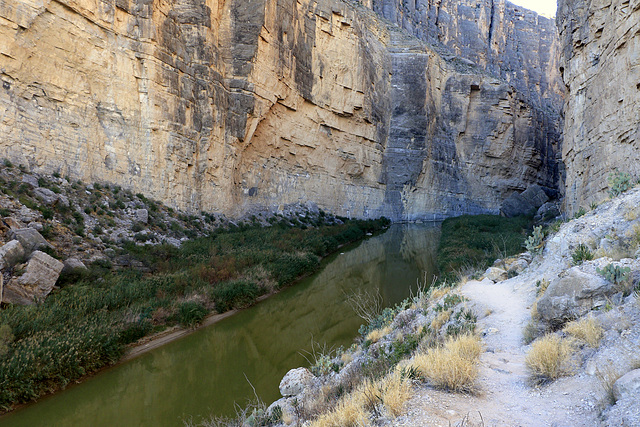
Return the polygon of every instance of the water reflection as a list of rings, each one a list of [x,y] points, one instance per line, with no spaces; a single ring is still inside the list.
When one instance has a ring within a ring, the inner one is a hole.
[[[379,291],[388,306],[403,301],[426,271],[428,280],[435,274],[435,254],[439,239],[439,227],[422,225],[394,225],[386,233],[369,239],[330,258],[319,273],[253,307],[225,320],[122,365],[108,370],[85,382],[0,419],[0,426],[170,426],[181,425],[184,418],[191,416],[195,422],[210,414],[229,415],[234,413],[234,401],[244,405],[254,394],[248,379],[265,402],[279,399],[278,382],[290,368],[308,364],[300,353],[311,350],[311,340],[331,346],[350,346],[361,322],[345,300],[345,296],[358,290]]]

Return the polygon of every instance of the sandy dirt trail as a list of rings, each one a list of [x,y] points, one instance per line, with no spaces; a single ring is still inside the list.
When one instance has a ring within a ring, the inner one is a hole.
[[[595,426],[599,424],[598,407],[602,394],[592,391],[598,389],[597,379],[584,373],[560,379],[549,385],[535,386],[530,382],[525,362],[526,353],[529,347],[523,344],[522,332],[530,317],[530,308],[535,299],[535,277],[525,275],[495,284],[487,279],[480,281],[470,281],[461,287],[461,291],[479,315],[478,330],[482,333],[486,351],[482,354],[477,394],[465,395],[442,392],[421,386],[409,403],[408,414],[393,421],[393,425],[404,426],[558,426]]]

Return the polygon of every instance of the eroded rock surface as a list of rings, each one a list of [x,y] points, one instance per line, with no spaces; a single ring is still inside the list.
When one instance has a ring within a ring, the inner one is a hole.
[[[558,5],[558,24],[562,45],[561,68],[567,88],[565,112],[563,158],[566,165],[566,207],[571,214],[581,207],[587,208],[592,202],[601,200],[607,195],[609,174],[615,170],[632,173],[636,178],[640,173],[640,131],[638,115],[640,108],[640,0],[559,0]]]
[[[436,48],[385,22],[362,4],[332,0],[269,0],[196,3],[187,1],[153,2],[108,1],[99,8],[84,0],[33,4],[20,0],[3,0],[0,34],[3,58],[0,121],[0,155],[38,172],[57,172],[74,180],[112,182],[183,209],[238,215],[260,209],[279,210],[288,205],[314,202],[322,209],[346,216],[363,217],[388,216],[394,219],[427,219],[463,213],[497,212],[503,199],[534,184],[550,187],[557,185],[558,115],[549,107],[560,93],[543,75],[551,68],[554,44],[547,20],[524,12],[520,17],[502,2],[489,11],[492,17],[471,28],[474,18],[440,6],[438,29],[443,41]],[[483,53],[461,48],[490,29]]]
[[[63,268],[63,263],[55,259],[43,252],[35,251],[32,255],[26,267],[25,273],[18,277],[13,279],[4,286],[2,297],[2,302],[14,304],[34,304],[32,303],[43,301],[52,290]]]

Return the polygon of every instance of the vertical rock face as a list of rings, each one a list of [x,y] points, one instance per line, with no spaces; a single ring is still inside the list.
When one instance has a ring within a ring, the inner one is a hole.
[[[567,88],[565,115],[563,156],[566,166],[566,207],[569,212],[575,211],[605,197],[608,185],[607,178],[612,171],[629,172],[637,178],[640,174],[640,54],[640,0],[559,0],[558,23],[562,45],[561,68]]]
[[[504,0],[367,0],[368,5],[378,13],[422,40],[445,46],[454,53],[472,61],[483,69],[511,84],[534,105],[551,109],[559,113],[562,107],[563,90],[561,76],[558,70],[558,59],[559,41],[555,21]]]
[[[535,60],[521,54],[500,64],[501,49],[534,51],[525,41],[542,33],[547,21],[525,21],[540,32],[520,36],[521,26],[510,14],[495,12],[489,22],[493,40],[503,38],[509,42],[491,42],[481,55],[467,39],[476,39],[483,24],[473,28],[451,11],[447,25],[444,11],[433,25],[441,32],[449,29],[442,46],[434,48],[396,27],[382,22],[367,6],[336,0],[173,0],[165,3],[142,0],[64,0],[33,3],[25,0],[0,0],[0,80],[0,156],[42,172],[57,172],[70,178],[115,183],[187,210],[210,210],[238,216],[256,209],[277,209],[285,205],[311,202],[340,215],[363,217],[386,215],[395,220],[439,217],[462,213],[497,212],[502,199],[535,183],[550,188],[557,186],[558,170],[555,155],[559,143],[558,118],[552,107],[559,92],[541,76],[548,65],[542,57],[554,48],[540,37]],[[508,26],[510,35],[496,29]]]

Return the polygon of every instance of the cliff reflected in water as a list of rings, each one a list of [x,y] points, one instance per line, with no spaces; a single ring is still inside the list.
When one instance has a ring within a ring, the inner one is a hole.
[[[235,402],[243,406],[254,396],[249,380],[262,400],[270,402],[279,398],[278,384],[283,375],[293,367],[309,365],[302,355],[311,350],[312,341],[334,347],[351,345],[361,322],[346,301],[346,296],[359,291],[380,292],[386,305],[394,305],[408,296],[411,289],[415,290],[417,279],[430,281],[436,272],[436,253],[440,234],[439,225],[416,225],[393,225],[386,233],[371,238],[330,257],[320,272],[245,311],[124,364],[106,371],[82,383],[0,419],[0,425],[17,426],[171,426],[182,425],[182,420],[191,417],[197,422],[210,414],[233,415]]]

